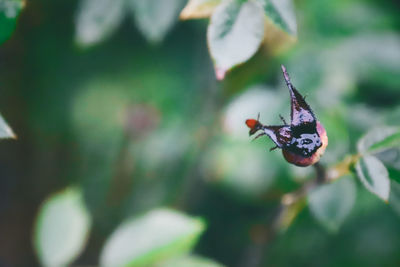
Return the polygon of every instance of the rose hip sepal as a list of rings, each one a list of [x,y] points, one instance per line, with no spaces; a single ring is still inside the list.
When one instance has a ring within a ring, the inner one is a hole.
[[[320,122],[316,118],[312,110],[303,97],[292,84],[284,66],[282,65],[283,74],[290,93],[291,101],[291,122],[289,126],[281,116],[284,125],[276,126],[269,126],[261,124],[258,119],[250,119],[246,120],[246,124],[250,129],[249,135],[253,135],[260,130],[262,131],[255,139],[265,135],[269,136],[276,146],[270,149],[273,150],[277,148],[282,149],[283,157],[290,163],[295,165],[304,167],[314,164],[319,161],[325,150],[328,144],[328,139],[326,131]]]

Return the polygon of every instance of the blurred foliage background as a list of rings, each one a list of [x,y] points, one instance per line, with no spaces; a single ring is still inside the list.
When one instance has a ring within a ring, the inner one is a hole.
[[[72,210],[57,216],[77,219],[67,225],[77,225],[79,245],[71,250],[74,265],[98,265],[101,257],[104,264],[114,256],[104,256],[103,247],[120,224],[146,213],[144,221],[135,221],[135,231],[143,235],[141,239],[132,238],[122,247],[145,246],[153,231],[147,220],[154,222],[160,216],[177,219],[192,237],[173,251],[187,251],[204,258],[194,265],[180,261],[185,266],[238,266],[400,266],[400,196],[388,205],[363,188],[353,176],[338,184],[336,201],[343,200],[344,215],[336,220],[319,220],[315,205],[303,210],[286,231],[273,238],[265,235],[264,227],[272,221],[282,194],[296,189],[305,181],[314,177],[314,169],[294,167],[285,162],[279,151],[268,152],[273,143],[266,138],[250,142],[244,121],[260,113],[262,123],[279,124],[279,113],[289,119],[289,97],[280,72],[280,64],[285,64],[295,85],[307,100],[328,132],[329,145],[321,162],[329,167],[355,151],[357,140],[372,127],[398,126],[400,122],[400,8],[398,1],[354,0],[294,0],[297,22],[297,42],[278,52],[283,43],[270,40],[247,62],[227,73],[223,81],[216,80],[212,61],[208,52],[206,35],[208,19],[177,21],[186,1],[152,1],[154,10],[147,10],[146,1],[136,1],[134,14],[119,6],[120,0],[101,10],[107,1],[94,1],[90,9],[81,1],[30,0],[25,2],[11,37],[0,46],[0,111],[19,138],[0,142],[0,266],[37,266],[44,256],[33,249],[41,242],[63,243],[61,227],[51,224],[44,227],[40,222],[47,204],[41,205],[52,194],[60,192],[69,199],[61,204]],[[81,28],[82,12],[105,12],[112,14],[111,23],[105,23],[100,33],[89,35]],[[391,155],[390,179],[400,181],[400,150],[392,150]],[[174,257],[180,253],[168,250],[162,258],[170,260],[162,266],[179,266]],[[147,12],[153,12],[158,20],[144,18]],[[170,214],[163,207],[178,210],[180,215]],[[42,230],[51,240],[39,241]],[[54,213],[62,211],[56,206]]]

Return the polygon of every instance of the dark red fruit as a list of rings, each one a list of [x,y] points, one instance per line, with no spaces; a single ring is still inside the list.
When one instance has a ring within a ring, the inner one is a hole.
[[[246,120],[246,124],[250,129],[249,135],[252,135],[259,130],[263,130],[256,138],[260,137],[267,134],[277,146],[271,149],[281,148],[283,155],[288,162],[300,166],[308,166],[314,164],[319,161],[325,150],[328,143],[328,138],[325,130],[321,123],[316,118],[310,107],[302,96],[292,84],[284,66],[282,65],[283,74],[290,93],[291,101],[291,122],[289,126],[281,116],[281,118],[285,125],[277,126],[270,126],[262,125],[259,120],[251,119]]]

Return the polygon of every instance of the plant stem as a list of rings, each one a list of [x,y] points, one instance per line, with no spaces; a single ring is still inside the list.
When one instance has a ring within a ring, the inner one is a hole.
[[[340,162],[327,170],[320,162],[313,165],[316,171],[315,179],[312,179],[303,184],[300,188],[292,192],[284,194],[281,198],[280,204],[277,209],[277,211],[271,223],[264,225],[263,230],[259,232],[266,237],[258,240],[262,242],[254,242],[249,249],[244,263],[249,264],[245,266],[261,266],[261,262],[265,260],[267,245],[280,233],[284,232],[291,224],[300,212],[306,205],[306,198],[309,192],[323,184],[333,182],[350,173],[353,165],[357,162],[359,155],[349,155]]]

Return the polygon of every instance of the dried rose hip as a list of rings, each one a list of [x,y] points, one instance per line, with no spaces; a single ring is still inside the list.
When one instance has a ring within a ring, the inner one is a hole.
[[[264,135],[268,135],[276,145],[272,150],[278,148],[282,149],[283,157],[290,163],[300,166],[307,166],[317,163],[323,154],[328,144],[328,139],[327,134],[323,126],[316,118],[313,112],[305,100],[291,83],[288,75],[284,66],[282,65],[283,74],[290,93],[291,101],[291,122],[289,126],[281,116],[284,125],[278,126],[270,126],[262,125],[259,120],[251,119],[246,120],[246,124],[250,129],[249,135],[252,135],[261,129],[262,131],[256,138],[260,137]]]

